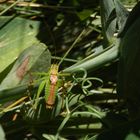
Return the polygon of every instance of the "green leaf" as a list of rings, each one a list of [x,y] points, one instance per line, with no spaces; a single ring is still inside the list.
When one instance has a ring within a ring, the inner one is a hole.
[[[5,138],[5,134],[0,124],[0,139],[3,140],[7,140]]]
[[[113,36],[116,30],[116,19],[115,10],[115,6],[113,0],[100,0],[101,10],[101,17],[103,32],[104,37],[105,45],[107,45],[111,43],[112,43]]]
[[[84,9],[83,11],[79,12],[77,12],[78,17],[82,20],[84,20],[89,17],[92,13],[92,11],[88,9]]]
[[[131,133],[128,135],[127,136],[125,139],[126,140],[140,140],[140,137],[133,133]]]
[[[34,106],[35,110],[37,108],[38,102],[40,95],[44,88],[46,83],[46,80],[43,80],[40,84],[36,95],[35,98],[36,96],[35,101],[36,99]]]
[[[47,47],[43,44],[41,43],[38,43],[34,44],[30,47],[24,50],[16,61],[13,67],[6,77],[2,82],[0,86],[1,91],[2,90],[15,87],[16,86],[21,82],[26,74],[34,64],[42,53],[43,53],[46,48]]]
[[[122,29],[123,29],[125,23],[129,14],[129,13],[125,7],[121,4],[119,0],[114,0],[115,7],[116,11],[117,21],[119,30]]]
[[[135,4],[139,1],[135,0],[119,0],[125,5],[130,5],[130,6]]]
[[[130,11],[130,15],[129,15],[126,23],[123,29],[120,31],[119,36],[119,37],[123,37],[124,35],[130,27],[135,21],[135,19],[136,21],[139,16],[140,10],[139,6],[140,8],[140,1],[133,9],[131,13]]]
[[[82,68],[88,71],[92,71],[90,70],[94,71],[103,66],[106,64],[107,64],[117,59],[118,57],[118,45],[115,46],[111,47],[110,47],[99,54],[95,56],[93,55],[94,56],[90,57],[90,59],[86,58],[69,67],[63,70],[63,72],[70,73],[74,72],[75,71],[80,70]]]
[[[38,21],[27,20],[27,19],[16,17],[17,18],[9,17],[0,17],[0,63],[1,61],[0,68],[0,72],[1,72],[13,62],[14,62],[22,51],[26,48],[27,48],[37,41],[36,35],[38,34],[39,26],[40,26],[40,22]]]
[[[105,45],[107,45],[116,41],[113,40],[115,40],[114,33],[115,35],[116,31],[121,29],[122,30],[123,28],[129,13],[128,12],[125,7],[121,4],[119,0],[101,0],[101,17],[103,32],[104,37],[105,41]],[[116,28],[117,26],[118,24],[118,29]]]

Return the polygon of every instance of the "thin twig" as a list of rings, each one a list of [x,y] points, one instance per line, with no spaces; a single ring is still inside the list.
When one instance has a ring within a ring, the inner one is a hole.
[[[16,0],[18,1],[14,1],[14,3],[13,3],[8,7],[0,13],[0,16],[4,14],[5,13],[14,6],[20,1],[22,0]]]
[[[15,5],[20,6],[27,7],[25,6],[34,7],[46,8],[53,9],[69,9],[72,10],[76,8],[74,7],[72,7],[68,6],[70,7],[66,6],[58,6],[46,5],[37,3],[29,2],[19,2]],[[14,3],[14,1],[10,0],[12,1],[8,1],[8,3]]]

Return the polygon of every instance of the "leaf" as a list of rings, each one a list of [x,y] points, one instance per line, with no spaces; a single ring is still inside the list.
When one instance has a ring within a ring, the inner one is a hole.
[[[119,37],[123,37],[124,35],[132,24],[135,22],[135,19],[136,21],[139,16],[140,10],[139,6],[140,8],[140,2],[138,2],[138,3],[133,9],[131,13],[130,11],[130,15],[129,15],[125,25],[123,29],[120,31],[119,36]]]
[[[78,17],[82,20],[84,20],[89,17],[92,13],[92,11],[87,9],[82,10],[84,11],[78,12],[77,13]]]
[[[7,140],[5,138],[5,134],[0,124],[0,139],[3,140]]]
[[[140,92],[139,88],[140,82],[140,73],[139,75],[140,69],[140,54],[139,56],[140,48],[140,39],[139,37],[140,31],[139,27],[140,23],[139,10],[140,12],[140,1],[138,4],[133,10],[128,19],[126,23],[127,29],[124,33],[121,39],[120,46],[120,58],[118,76],[118,82],[117,86],[118,92],[119,97],[124,99],[127,103],[129,111],[131,118],[137,118],[140,114]],[[128,25],[129,23],[129,27]]]
[[[1,63],[0,68],[0,72],[1,72],[13,62],[16,60],[19,55],[24,49],[29,47],[30,46],[34,43],[38,41],[38,40],[36,37],[37,33],[38,34],[40,23],[39,21],[35,21],[29,20],[23,18],[15,17],[16,18],[10,17],[0,17],[0,61]]]
[[[89,57],[82,60],[68,68],[63,71],[66,72],[72,72],[81,68],[82,68],[88,71],[92,69],[92,71],[94,71],[103,66],[117,59],[118,57],[119,51],[119,47],[120,39],[118,39],[114,37],[114,33],[116,32],[116,24],[120,25],[119,26],[119,29],[123,28],[124,25],[127,18],[128,12],[118,0],[115,1],[111,0],[101,0],[101,10],[102,24],[104,37],[105,43],[105,47],[108,47],[108,49],[102,51],[100,54],[91,56],[91,58],[89,55]],[[113,41],[113,44],[109,45],[112,41]],[[116,20],[117,18],[117,22]],[[107,46],[108,45],[110,46]]]
[[[27,95],[28,86],[27,85],[25,86],[26,85],[23,86],[15,87],[11,89],[0,90],[0,104],[3,104],[9,101],[10,101],[21,98],[22,97]]]
[[[120,2],[119,0],[101,0],[101,17],[102,23],[103,33],[105,40],[105,45],[107,45],[115,41],[113,40],[115,39],[114,35],[116,32],[118,30],[123,29],[125,23],[129,14],[129,13],[126,9]],[[117,30],[117,25],[118,25],[118,29]]]
[[[43,80],[40,84],[36,95],[35,100],[36,100],[34,106],[35,110],[37,108],[38,102],[40,95],[44,88],[46,83],[46,80]]]
[[[122,30],[124,26],[126,21],[129,14],[129,13],[126,9],[120,2],[119,0],[114,0],[114,1],[116,12],[117,19],[119,31],[122,27]]]
[[[63,72],[70,73],[74,72],[75,71],[80,70],[81,68],[86,70],[88,71],[92,71],[90,70],[94,71],[103,66],[106,64],[107,64],[117,59],[118,57],[118,49],[119,51],[117,44],[116,46],[110,47],[110,48],[105,50],[99,54],[94,56],[90,57],[90,59],[88,59],[86,58],[67,68],[63,70]]]
[[[137,3],[139,1],[135,0],[119,0],[125,5],[130,5],[131,6]]]
[[[116,18],[114,17],[116,17],[115,13],[116,15],[115,10],[115,6],[113,0],[100,0],[101,10],[101,21],[102,23],[103,33],[105,41],[105,45],[107,45],[111,43],[113,38],[113,36],[116,30]]]
[[[127,136],[125,139],[126,140],[140,140],[140,137],[133,133],[131,133],[128,135]]]
[[[46,48],[47,47],[43,44],[41,43],[38,43],[34,44],[30,47],[24,50],[16,61],[13,67],[6,77],[2,82],[0,86],[0,90],[2,90],[15,87],[16,86],[21,82],[26,74],[34,64],[42,53],[43,53]]]

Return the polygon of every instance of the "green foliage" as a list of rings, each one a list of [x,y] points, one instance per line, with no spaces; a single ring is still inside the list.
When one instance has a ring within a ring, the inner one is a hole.
[[[0,91],[1,90],[12,88],[17,86],[23,79],[27,73],[35,63],[37,60],[47,47],[43,44],[39,43],[35,43],[37,44],[34,44],[30,47],[29,47],[22,52],[16,61],[12,68],[8,74],[1,83],[0,87]]]
[[[139,1],[135,0],[121,0],[122,3],[128,5],[133,5],[137,3]]]
[[[127,107],[118,103],[118,96],[113,90],[116,86],[116,70],[117,61],[121,52],[120,63],[123,58],[123,66],[120,68],[118,86],[119,91],[124,90],[131,83],[137,83],[134,78],[137,76],[139,63],[138,62],[138,47],[139,42],[137,30],[139,23],[138,13],[139,9],[139,3],[130,14],[125,7],[121,4],[119,0],[103,0],[97,1],[90,0],[86,1],[82,0],[64,1],[63,0],[53,1],[48,1],[34,1],[34,3],[24,2],[14,2],[9,6],[9,2],[1,3],[0,8],[4,10],[1,12],[0,23],[0,39],[1,43],[0,54],[0,79],[1,83],[0,88],[0,118],[1,124],[5,131],[7,139],[46,139],[62,139],[113,139],[139,139],[139,119],[133,121],[129,121]],[[51,62],[60,65],[59,79],[61,78],[61,85],[57,92],[55,106],[51,109],[46,109],[46,105],[44,100],[45,92],[44,87],[50,84],[50,76],[47,72],[50,66],[51,57],[50,53],[57,58],[61,58],[58,63],[56,59]],[[14,104],[19,99],[28,96],[22,103]],[[124,105],[124,97],[119,101]],[[135,99],[132,94],[128,94],[130,98]],[[133,68],[133,61],[137,62]],[[127,92],[132,91],[128,87]],[[127,71],[132,70],[131,74]],[[135,77],[131,76],[134,72]],[[133,90],[137,89],[134,85]],[[15,11],[18,15],[15,17]],[[136,97],[138,102],[139,96]],[[131,60],[129,56],[133,56]],[[30,71],[32,76],[29,76]],[[119,35],[115,36],[117,32]],[[119,47],[121,47],[120,51],[119,53]],[[78,63],[73,64],[74,61]],[[68,75],[64,77],[61,75]],[[49,48],[50,52],[46,49]],[[64,58],[69,57],[69,59]]]
[[[1,27],[0,34],[0,55],[0,59],[1,63],[0,68],[0,72],[1,72],[12,63],[16,60],[19,55],[24,49],[29,47],[30,46],[34,43],[38,41],[36,37],[36,36],[38,33],[39,28],[40,24],[40,22],[36,21],[21,19],[23,18],[13,17],[0,17],[0,29]]]
[[[0,127],[0,136],[1,140],[5,140],[5,135],[3,130],[1,126]]]

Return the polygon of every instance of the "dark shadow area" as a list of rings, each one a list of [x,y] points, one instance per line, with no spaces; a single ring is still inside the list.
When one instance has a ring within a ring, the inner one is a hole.
[[[73,1],[63,1],[63,3],[59,4],[60,1],[47,1],[48,6],[49,5],[56,6],[54,9],[48,9],[50,8],[42,9],[42,13],[44,16],[45,17],[41,18],[42,22],[40,26],[40,31],[37,36],[38,39],[42,42],[46,44],[49,48],[53,56],[54,55],[60,56],[62,57],[66,51],[72,44],[75,40],[76,38],[86,26],[86,23],[84,19],[82,22],[78,16],[77,12],[81,11],[85,9],[89,9],[93,10],[99,3],[99,1],[96,1],[92,2],[91,0],[87,2],[83,1],[80,1],[79,4],[75,4]],[[73,58],[75,58],[77,57],[79,52],[81,53],[82,52],[82,48],[80,51],[80,45],[85,41],[83,40],[82,42],[78,42],[73,50],[73,53],[70,53],[69,56]],[[90,35],[90,40],[94,38],[96,33],[96,31],[93,31]],[[58,6],[56,5],[60,5],[60,7],[56,7]],[[86,51],[84,50],[83,50],[84,52]]]
[[[108,123],[112,125],[112,128],[110,128],[107,130],[103,132],[96,137],[96,140],[128,140],[132,139],[130,140],[135,140],[136,138],[136,140],[140,139],[140,131],[139,133],[140,127],[140,119],[135,120],[131,121],[129,121],[124,117],[120,115],[116,115],[116,118],[113,114],[113,116],[109,114],[102,120],[106,121],[108,120],[109,122]],[[113,122],[115,122],[115,124],[112,124],[110,119],[113,119]],[[92,140],[92,139],[93,138],[89,139]]]

